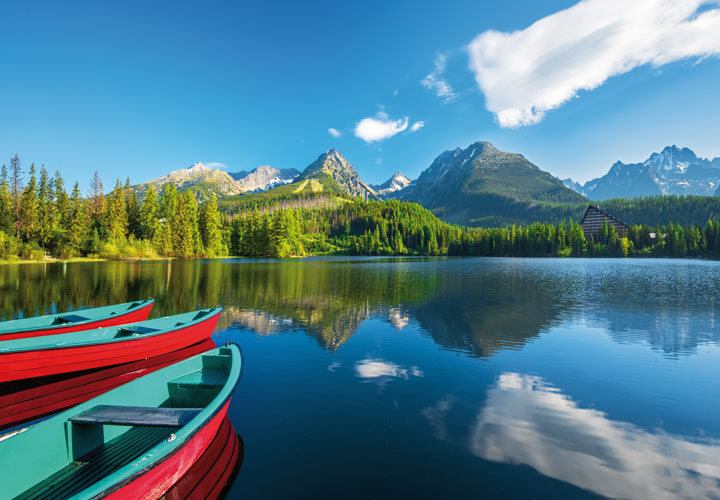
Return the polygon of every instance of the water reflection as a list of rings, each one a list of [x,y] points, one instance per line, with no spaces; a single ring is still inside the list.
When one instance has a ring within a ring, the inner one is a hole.
[[[200,307],[225,306],[219,327],[236,326],[262,335],[300,332],[314,339],[322,349],[339,350],[356,332],[362,323],[370,318],[382,318],[400,331],[414,322],[442,348],[459,351],[475,357],[489,357],[504,349],[521,349],[540,334],[565,321],[579,321],[601,327],[618,343],[643,343],[670,356],[692,354],[703,344],[720,344],[717,311],[720,304],[720,264],[716,262],[690,261],[507,259],[449,259],[257,261],[242,259],[221,261],[172,261],[137,263],[127,262],[0,265],[0,315],[4,319],[152,297],[156,299],[155,315],[173,314]]]
[[[408,380],[410,376],[419,377],[424,377],[423,371],[416,366],[412,366],[405,368],[395,363],[381,359],[374,359],[368,358],[356,362],[355,367],[355,372],[357,377],[371,381],[376,381],[379,383],[384,383],[390,379],[396,378]]]
[[[517,373],[502,373],[495,388],[489,390],[486,403],[479,413],[470,437],[471,451],[481,458],[495,462],[529,465],[543,474],[608,497],[637,499],[692,498],[717,498],[720,494],[720,439],[697,439],[664,433],[660,431],[649,432],[629,423],[611,420],[601,411],[585,408],[539,378]],[[431,408],[428,416],[441,421]],[[441,426],[435,435],[443,433]]]

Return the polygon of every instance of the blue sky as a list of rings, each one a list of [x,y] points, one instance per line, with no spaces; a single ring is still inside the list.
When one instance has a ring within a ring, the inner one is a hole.
[[[0,5],[0,59],[4,75],[0,81],[0,159],[5,162],[17,152],[24,164],[43,164],[85,187],[96,168],[108,187],[118,176],[138,183],[199,161],[225,164],[230,172],[264,165],[302,169],[328,148],[337,147],[370,183],[380,182],[399,170],[414,179],[442,151],[486,139],[502,150],[522,153],[532,162],[558,176],[585,180],[605,173],[614,161],[637,162],[668,145],[688,146],[701,156],[720,156],[720,59],[720,28],[717,4],[687,0],[693,12],[683,12],[671,0],[589,0],[578,6],[572,1],[508,1],[502,2],[202,2],[17,2]]]

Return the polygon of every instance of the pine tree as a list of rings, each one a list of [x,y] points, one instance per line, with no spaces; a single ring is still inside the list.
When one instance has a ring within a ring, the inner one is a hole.
[[[153,240],[160,224],[158,217],[159,208],[158,205],[158,198],[153,186],[151,184],[143,197],[142,204],[140,208],[139,219],[141,239]]]
[[[132,236],[138,239],[142,237],[141,231],[140,208],[138,201],[137,195],[134,190],[132,190],[129,177],[126,180],[124,189],[125,191],[126,209],[127,219],[127,232],[128,236]]]
[[[108,197],[105,210],[105,225],[108,241],[112,241],[117,244],[123,242],[126,236],[128,221],[126,209],[125,195],[125,191],[118,178],[115,187]]]
[[[0,173],[0,231],[1,231],[7,234],[13,234],[15,229],[14,227],[13,206],[12,196],[10,190],[10,185],[8,181],[8,171],[6,165],[3,164]]]
[[[42,165],[40,173],[40,180],[38,194],[36,235],[41,247],[45,250],[50,243],[54,235],[56,217],[55,212],[54,191],[54,187],[52,179],[50,179],[46,168]]]
[[[70,226],[70,211],[69,198],[64,186],[64,182],[59,171],[56,171],[54,183],[55,191],[55,199],[57,219],[57,225],[67,231],[68,231]]]
[[[173,217],[178,203],[178,195],[176,187],[173,183],[166,183],[163,187],[163,189],[160,200],[160,205],[159,218],[162,220],[167,220],[169,223]]]
[[[192,255],[200,255],[204,253],[204,248],[199,229],[199,225],[198,208],[194,192],[189,190],[184,193],[186,200],[188,217],[190,229],[192,234],[192,238],[191,242],[192,246]]]
[[[30,166],[30,180],[28,184],[24,189],[20,198],[19,205],[19,215],[18,222],[19,231],[22,237],[26,242],[30,242],[33,236],[37,225],[38,211],[38,202],[34,163]]]
[[[103,221],[105,213],[105,197],[103,191],[103,185],[97,171],[96,170],[90,184],[90,190],[88,194],[88,214],[93,228],[98,230],[98,235],[105,232]]]
[[[213,194],[210,200],[201,206],[199,216],[199,228],[202,241],[206,254],[210,257],[214,257],[223,253],[223,248],[220,227],[220,217],[218,212],[216,195]]]
[[[172,237],[172,245],[174,253],[177,257],[187,258],[192,256],[195,248],[193,236],[193,231],[188,200],[187,196],[180,194],[177,198],[177,203],[170,225]]]
[[[78,182],[76,181],[74,185],[69,204],[68,240],[73,253],[79,252],[83,247],[86,241],[89,228],[86,211],[85,210],[85,205],[81,196]],[[97,229],[93,234],[97,235]]]
[[[15,225],[16,238],[19,238],[21,228],[20,213],[20,200],[23,189],[23,174],[20,161],[17,154],[11,159],[11,191],[13,203],[13,210]]]

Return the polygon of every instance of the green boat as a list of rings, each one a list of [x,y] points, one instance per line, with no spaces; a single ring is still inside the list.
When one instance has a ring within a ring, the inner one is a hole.
[[[211,350],[144,376],[52,417],[0,442],[0,488],[3,498],[32,499],[152,499],[161,497],[198,459],[213,440],[221,426],[234,391],[242,372],[242,354],[237,346],[229,345]]]

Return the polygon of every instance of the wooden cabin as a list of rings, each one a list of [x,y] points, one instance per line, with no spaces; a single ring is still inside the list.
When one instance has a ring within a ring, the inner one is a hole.
[[[582,230],[586,239],[590,239],[591,235],[596,240],[606,220],[609,226],[611,225],[615,227],[619,237],[627,236],[628,230],[628,226],[611,215],[600,209],[599,207],[590,205],[587,209],[581,223]]]

